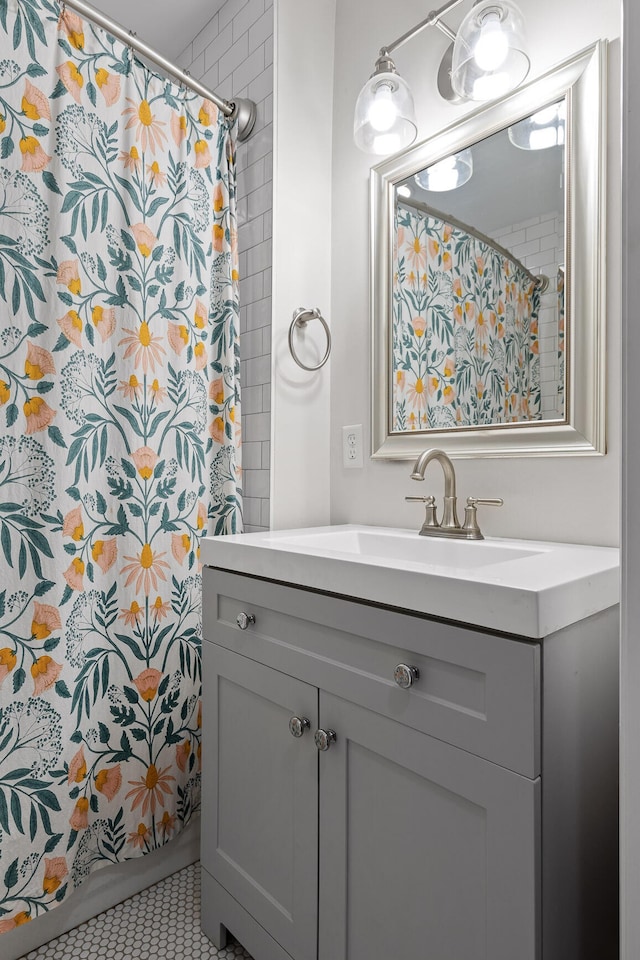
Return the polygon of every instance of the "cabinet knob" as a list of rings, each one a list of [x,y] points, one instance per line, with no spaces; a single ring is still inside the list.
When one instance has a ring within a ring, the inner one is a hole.
[[[289,729],[292,735],[297,738],[302,737],[306,729],[310,729],[310,722],[308,718],[294,716],[289,721]]]
[[[247,613],[243,611],[237,615],[236,620],[238,627],[242,630],[246,630],[249,625],[255,624],[256,620],[255,616]]]
[[[395,681],[398,686],[404,689],[410,688],[413,684],[415,680],[419,679],[420,674],[418,668],[402,663],[400,663],[395,667],[393,676]]]
[[[327,751],[334,742],[335,744],[337,737],[335,731],[329,730],[317,729],[314,735],[315,744],[318,750],[322,752]]]

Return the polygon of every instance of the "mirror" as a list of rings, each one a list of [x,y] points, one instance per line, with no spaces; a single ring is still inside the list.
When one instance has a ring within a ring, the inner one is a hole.
[[[410,459],[431,443],[459,456],[503,456],[604,453],[604,267],[603,152],[604,43],[598,44],[530,84],[473,114],[427,141],[383,162],[372,171],[373,457]]]
[[[563,314],[559,278],[564,266],[564,139],[566,104],[566,97],[520,122],[409,176],[396,186],[392,269],[391,370],[392,388],[390,418],[392,432],[484,426],[506,423],[564,419]]]

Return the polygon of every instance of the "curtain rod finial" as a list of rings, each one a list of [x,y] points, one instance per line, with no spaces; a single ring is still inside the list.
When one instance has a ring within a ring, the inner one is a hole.
[[[255,102],[249,99],[243,98],[237,98],[233,103],[233,112],[231,116],[233,120],[238,122],[238,139],[241,143],[250,137],[256,122],[257,114],[257,108]]]

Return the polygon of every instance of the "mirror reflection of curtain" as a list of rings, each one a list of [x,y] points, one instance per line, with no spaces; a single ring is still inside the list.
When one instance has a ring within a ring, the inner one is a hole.
[[[400,432],[537,420],[541,418],[540,377],[538,347],[539,290],[529,274],[517,263],[485,241],[434,216],[398,208],[396,214],[394,261],[392,350],[393,354],[392,431]]]

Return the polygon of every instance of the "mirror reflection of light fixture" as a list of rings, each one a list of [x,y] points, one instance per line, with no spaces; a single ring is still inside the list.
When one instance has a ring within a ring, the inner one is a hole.
[[[418,172],[414,177],[419,186],[428,191],[442,192],[457,189],[469,181],[473,172],[473,159],[471,149],[466,149],[458,153],[451,155]]]
[[[441,62],[437,79],[440,95],[450,101],[495,99],[521,83],[529,70],[529,59],[524,50],[522,15],[512,0],[478,0],[464,20],[457,34],[443,22],[442,16],[458,5],[463,0],[450,0],[392,43],[382,48],[373,73],[360,92],[356,105],[354,124],[354,139],[357,146],[365,152],[380,155],[390,155],[412,144],[418,135],[413,98],[407,83],[399,75],[390,54],[429,26],[436,26],[452,41]]]
[[[513,145],[521,149],[532,150],[546,149],[555,146],[563,146],[565,142],[566,101],[564,100],[548,106],[508,128],[508,138]]]

